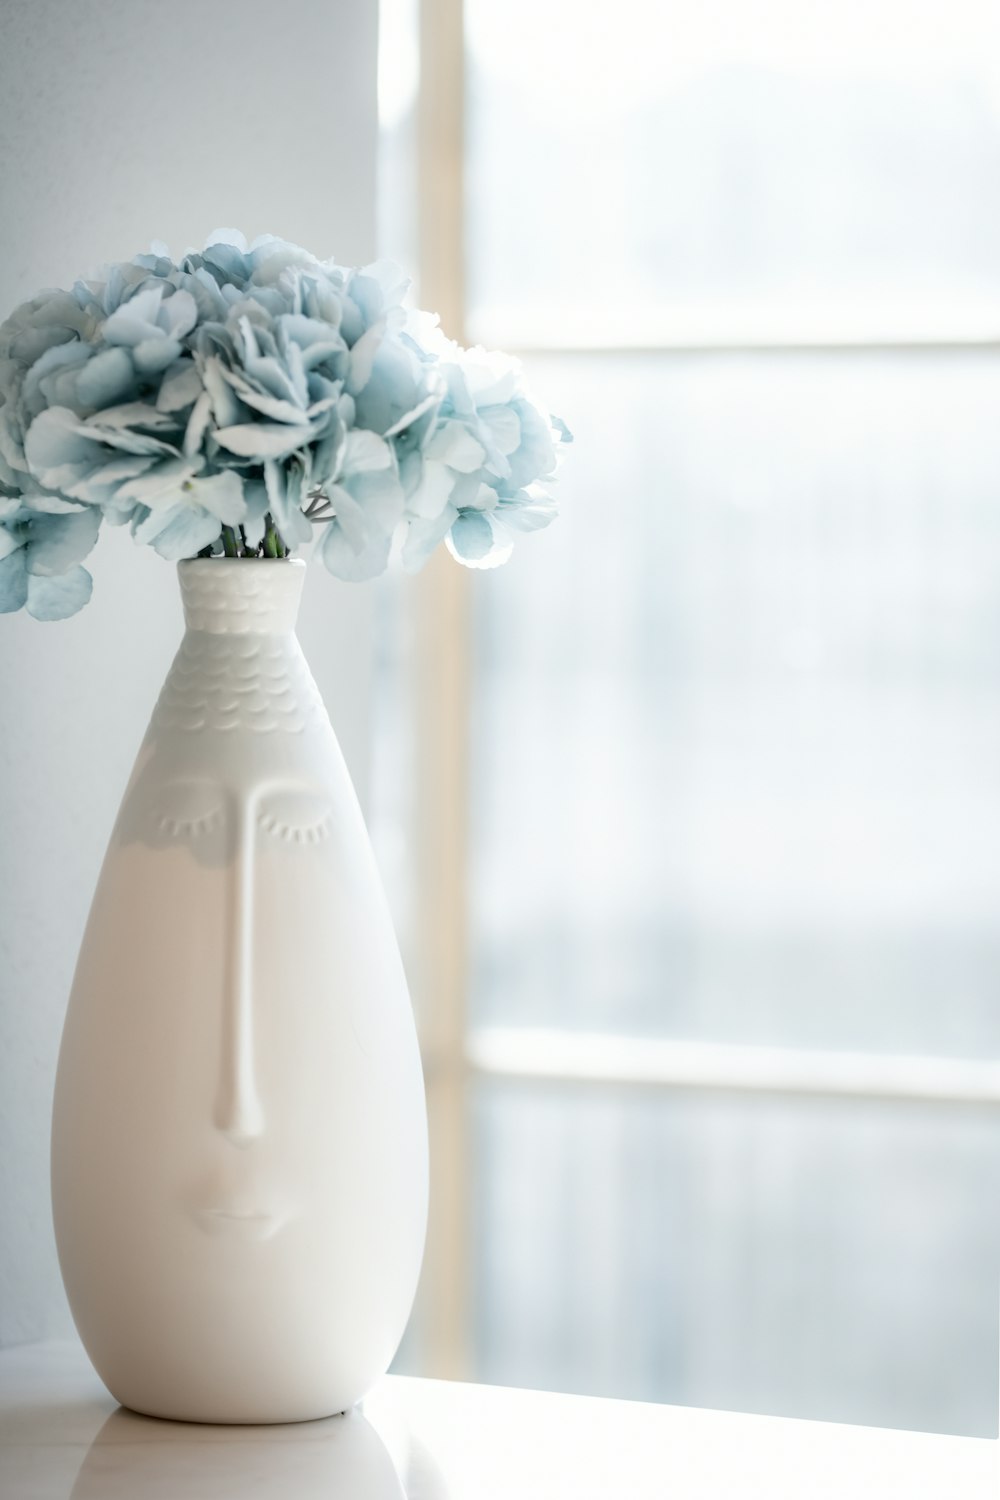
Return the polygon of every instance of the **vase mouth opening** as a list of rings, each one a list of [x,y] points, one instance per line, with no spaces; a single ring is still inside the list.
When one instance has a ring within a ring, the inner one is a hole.
[[[307,565],[303,559],[216,558],[185,559],[177,565],[187,630],[226,635],[258,634],[263,635],[286,634],[294,631]]]

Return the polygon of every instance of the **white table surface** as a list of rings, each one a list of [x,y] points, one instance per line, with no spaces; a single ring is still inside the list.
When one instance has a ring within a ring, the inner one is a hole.
[[[786,1497],[904,1497],[908,1500],[998,1500],[997,1442],[391,1377],[383,1381],[358,1412],[324,1421],[279,1427],[233,1428],[196,1426],[141,1418],[115,1405],[77,1344],[36,1344],[0,1352],[0,1500],[321,1500],[591,1500],[782,1500]]]

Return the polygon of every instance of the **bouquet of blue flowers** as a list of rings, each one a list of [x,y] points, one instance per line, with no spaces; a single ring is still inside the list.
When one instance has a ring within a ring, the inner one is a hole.
[[[201,556],[282,557],[317,535],[323,562],[338,578],[363,581],[384,571],[395,541],[405,568],[417,570],[441,541],[468,567],[489,567],[507,559],[516,533],[546,526],[556,510],[547,490],[568,431],[530,400],[517,361],[447,341],[431,317],[405,309],[406,278],[385,262],[361,269],[344,268],[271,236],[247,243],[234,231],[217,231],[204,249],[174,262],[162,246],[62,291],[44,291],[17,309],[0,329],[0,612],[27,608],[37,619],[64,619],[89,600],[93,580],[82,565],[103,523],[130,525],[133,536],[170,560]]]

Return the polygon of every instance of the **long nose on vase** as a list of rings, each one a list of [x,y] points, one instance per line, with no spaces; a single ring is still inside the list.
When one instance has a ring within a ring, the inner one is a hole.
[[[247,807],[241,814],[232,866],[229,908],[229,935],[221,1020],[220,1061],[214,1110],[214,1124],[232,1145],[242,1149],[249,1146],[263,1134],[265,1122],[256,1082],[253,996],[254,852],[252,808]]]

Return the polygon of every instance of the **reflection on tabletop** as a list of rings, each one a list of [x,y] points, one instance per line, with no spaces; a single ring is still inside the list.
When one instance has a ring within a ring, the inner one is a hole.
[[[397,1463],[404,1473],[412,1467],[409,1441],[394,1460],[372,1423],[358,1410],[320,1421],[262,1427],[228,1427],[179,1423],[147,1418],[120,1407],[109,1416],[88,1449],[68,1500],[178,1500],[182,1495],[214,1500],[262,1500],[275,1495],[301,1500],[407,1500]],[[425,1456],[420,1454],[419,1500],[443,1499],[445,1492],[434,1483]]]

